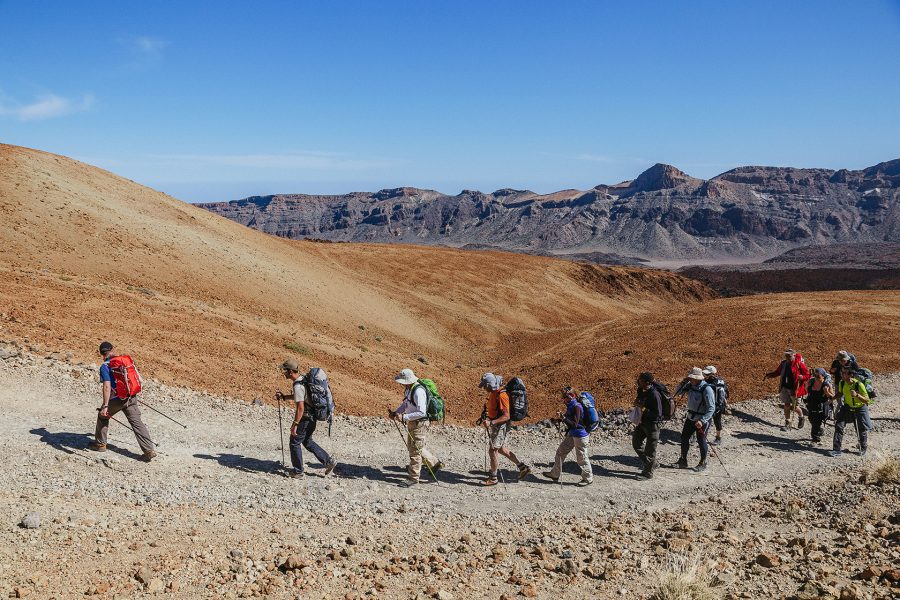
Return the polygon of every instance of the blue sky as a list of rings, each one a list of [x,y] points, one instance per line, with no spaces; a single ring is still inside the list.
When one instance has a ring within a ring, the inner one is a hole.
[[[463,189],[527,188],[542,192],[628,180],[655,162],[669,162],[696,176],[708,177],[742,164],[862,168],[900,155],[900,1],[482,2],[70,2],[0,1],[0,141],[73,156],[190,201],[228,200],[258,193],[334,193],[411,185],[455,193]]]

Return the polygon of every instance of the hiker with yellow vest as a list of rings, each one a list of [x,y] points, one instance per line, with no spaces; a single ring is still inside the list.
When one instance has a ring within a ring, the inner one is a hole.
[[[840,457],[843,437],[845,427],[849,422],[853,422],[859,437],[860,456],[865,456],[868,444],[868,432],[873,428],[868,408],[870,400],[865,384],[857,379],[849,368],[844,367],[841,372],[841,379],[837,387],[837,396],[841,404],[835,418],[834,429],[833,449],[830,454],[834,457]]]

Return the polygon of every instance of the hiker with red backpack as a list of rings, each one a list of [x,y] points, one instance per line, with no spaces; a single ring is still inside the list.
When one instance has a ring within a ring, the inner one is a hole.
[[[407,470],[409,486],[421,483],[420,475],[423,459],[432,476],[443,467],[441,461],[426,448],[426,435],[430,423],[429,408],[429,390],[426,386],[425,380],[420,380],[411,369],[407,368],[400,371],[394,380],[404,386],[404,397],[402,403],[394,410],[389,412],[388,416],[393,420],[406,425],[407,432],[406,441],[410,461]],[[441,404],[441,414],[444,406]]]
[[[312,439],[318,421],[330,422],[333,416],[334,404],[333,398],[325,371],[320,368],[312,368],[306,375],[300,376],[298,361],[290,359],[283,362],[281,366],[284,377],[292,381],[292,392],[286,395],[279,391],[275,393],[277,400],[292,399],[295,403],[295,413],[290,432],[290,456],[293,469],[289,476],[293,478],[304,477],[303,447],[312,453],[324,466],[324,475],[330,474],[338,463],[327,452]]]
[[[664,385],[656,381],[652,373],[644,372],[637,377],[637,394],[634,405],[640,409],[640,420],[636,425],[632,437],[632,445],[642,463],[642,470],[638,478],[645,479],[651,479],[658,465],[656,456],[660,435],[661,426],[664,420],[670,417],[673,410],[672,398],[667,389]]]
[[[580,398],[578,393],[570,387],[564,387],[561,396],[565,406],[565,412],[559,411],[556,418],[550,421],[564,424],[566,428],[566,433],[556,452],[554,463],[551,471],[542,473],[544,477],[558,482],[562,472],[563,462],[571,451],[575,451],[576,461],[581,469],[581,477],[580,486],[590,485],[593,481],[592,467],[588,457],[589,429],[596,428],[596,413],[594,409],[592,396],[590,400],[590,410],[594,412],[586,421],[585,416],[587,409]]]
[[[149,462],[157,456],[154,443],[147,428],[142,419],[136,395],[141,391],[142,380],[131,356],[117,356],[113,354],[113,345],[105,340],[99,347],[99,354],[104,358],[99,370],[102,387],[102,401],[98,413],[95,430],[95,441],[89,445],[89,449],[99,452],[107,451],[107,437],[110,420],[119,412],[123,412],[135,434],[138,444],[142,451],[142,461]]]
[[[523,480],[531,471],[530,467],[520,460],[506,445],[507,437],[512,420],[510,397],[507,391],[502,385],[502,378],[491,373],[485,373],[478,387],[488,392],[481,424],[487,432],[489,449],[490,470],[487,479],[482,483],[486,486],[492,486],[498,483],[499,454],[506,457],[516,465],[518,470],[518,480]]]
[[[779,378],[779,397],[783,405],[785,422],[782,431],[791,429],[791,421],[793,412],[798,415],[798,429],[803,429],[805,422],[805,417],[799,403],[807,394],[806,384],[811,378],[810,372],[801,355],[792,349],[785,349],[784,358],[774,371],[765,374],[764,379],[773,378]]]

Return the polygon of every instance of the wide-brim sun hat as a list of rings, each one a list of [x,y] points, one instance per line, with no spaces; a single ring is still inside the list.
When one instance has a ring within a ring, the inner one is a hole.
[[[412,369],[407,368],[402,370],[395,378],[395,382],[405,385],[411,385],[417,382],[417,378],[412,370]]]
[[[715,366],[711,365],[707,365],[702,371],[704,375],[715,374],[717,374],[717,370]]]
[[[705,377],[702,370],[698,367],[694,367],[687,376],[688,379],[703,380]]]

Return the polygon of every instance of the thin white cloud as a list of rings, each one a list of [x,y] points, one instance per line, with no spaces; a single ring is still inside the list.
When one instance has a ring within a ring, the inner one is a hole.
[[[161,57],[165,48],[169,46],[169,41],[157,37],[146,35],[121,35],[116,38],[119,44],[139,55],[142,55],[147,58],[157,59]]]
[[[38,97],[30,103],[23,104],[0,98],[0,116],[12,117],[24,122],[57,118],[88,110],[94,105],[94,96],[85,94],[81,99],[72,99],[52,94],[46,94]]]

